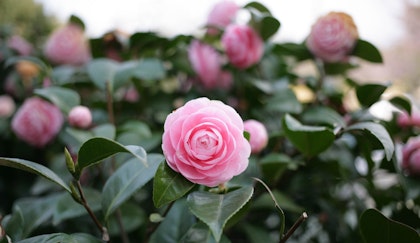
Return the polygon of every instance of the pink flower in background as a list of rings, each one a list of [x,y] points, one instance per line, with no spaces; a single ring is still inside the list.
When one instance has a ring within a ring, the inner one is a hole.
[[[81,128],[86,128],[90,126],[92,122],[92,116],[91,112],[88,107],[82,106],[74,106],[70,111],[68,117],[68,121],[71,126]]]
[[[0,95],[0,118],[6,118],[11,116],[15,110],[15,103],[13,99],[8,95]]]
[[[264,48],[264,43],[260,36],[250,26],[242,25],[229,25],[226,29],[222,37],[222,44],[225,50],[229,60],[233,65],[239,68],[244,69],[249,67],[259,62],[263,54]]]
[[[90,52],[87,40],[85,36],[82,28],[75,24],[68,24],[60,29],[56,30],[49,38],[44,48],[44,54],[48,59],[56,64],[82,65],[91,59]]]
[[[250,140],[249,142],[251,146],[251,152],[254,153],[258,153],[260,152],[267,146],[268,142],[268,133],[264,125],[260,122],[252,119],[244,121],[244,130],[250,133]]]
[[[309,50],[317,57],[327,62],[334,62],[345,61],[353,50],[359,36],[357,28],[351,16],[345,13],[339,12],[330,12],[330,13],[319,18],[312,27],[310,34],[306,41],[306,44]]]
[[[207,25],[211,26],[215,26],[218,27],[216,28],[212,27],[209,27],[207,33],[211,35],[215,35],[219,33],[219,31],[217,28],[224,28],[233,22],[233,20],[236,16],[237,11],[239,10],[239,6],[234,2],[232,1],[224,0],[215,4],[209,14],[207,20]]]
[[[403,112],[398,115],[397,120],[397,124],[401,127],[420,127],[420,112],[418,111],[412,111],[412,113],[410,116],[407,112]]]
[[[409,175],[418,176],[420,176],[420,137],[413,137],[415,138],[410,138],[407,143],[403,146],[402,151],[402,156],[403,156],[401,165],[403,170]]]
[[[238,113],[231,107],[226,105],[222,102],[205,98],[198,98],[188,102],[167,116],[164,126],[164,131],[162,139],[162,148],[168,164],[173,170],[179,173],[192,182],[212,187],[227,182],[233,177],[243,172],[247,167],[251,150],[248,142],[243,135],[244,129],[242,120]]]
[[[13,35],[13,36],[9,38],[7,44],[9,48],[13,49],[19,54],[25,56],[30,55],[33,49],[32,45],[24,39],[22,37],[15,35]]]
[[[63,123],[63,116],[60,110],[54,105],[38,97],[33,97],[25,100],[25,101],[15,114],[12,120],[12,129],[17,136],[22,140],[36,147],[43,147],[57,135],[61,128]]]
[[[197,74],[205,88],[212,88],[217,86],[218,78],[221,71],[221,58],[219,54],[212,46],[202,43],[195,39],[190,45],[188,49],[188,54],[190,63],[191,63],[194,70]]]

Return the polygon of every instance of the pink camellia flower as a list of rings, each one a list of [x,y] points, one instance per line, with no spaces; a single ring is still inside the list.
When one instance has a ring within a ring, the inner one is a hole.
[[[68,24],[60,29],[56,30],[48,39],[44,49],[44,53],[47,58],[51,61],[57,64],[82,65],[91,59],[89,47],[87,40],[81,27],[75,24]]]
[[[420,112],[414,110],[410,116],[407,112],[403,112],[398,115],[397,120],[397,124],[401,127],[420,127]]]
[[[172,169],[181,174],[187,179],[194,183],[205,185],[211,187],[227,182],[233,177],[243,172],[247,167],[251,149],[249,144],[243,135],[244,129],[242,120],[238,113],[231,107],[226,105],[220,101],[212,100],[205,98],[198,98],[188,102],[167,116],[164,127],[162,147],[167,163]]]
[[[240,25],[232,24],[226,28],[221,40],[229,60],[233,65],[239,68],[244,69],[249,67],[259,62],[263,54],[264,45],[263,41],[256,31],[249,26],[245,25]]]
[[[249,120],[244,121],[244,130],[250,133],[250,140],[249,142],[251,147],[251,152],[254,153],[258,153],[264,149],[267,146],[268,142],[268,133],[265,126],[260,122],[256,120],[251,119]]]
[[[306,44],[309,50],[317,57],[326,62],[336,62],[345,61],[354,48],[359,36],[357,28],[351,16],[342,12],[330,12],[330,13],[319,18],[312,27],[310,34],[306,41]]]
[[[410,138],[407,143],[403,146],[402,151],[402,163],[401,165],[403,170],[409,175],[416,176],[420,176],[420,136],[418,137]]]
[[[223,28],[231,24],[236,15],[236,14],[239,9],[239,7],[235,2],[226,0],[222,0],[214,5],[208,16],[207,21],[207,25],[211,27],[208,28],[207,33],[210,35],[215,35],[219,33],[219,31],[217,28]],[[211,26],[213,26],[218,27],[216,28],[212,28]]]
[[[38,97],[34,97],[32,98],[28,98],[18,110],[12,120],[12,129],[17,136],[24,141],[36,147],[43,147],[55,137],[61,128],[64,120],[61,111],[54,105]]]
[[[8,95],[0,95],[0,118],[6,118],[11,116],[15,110],[15,103],[13,99]]]
[[[92,116],[91,112],[88,107],[82,106],[74,106],[70,111],[68,115],[68,121],[71,126],[81,128],[86,128],[90,126],[92,122]]]
[[[31,44],[21,37],[17,35],[13,35],[13,36],[9,38],[7,43],[8,47],[15,50],[18,54],[26,56],[31,54],[33,48]]]

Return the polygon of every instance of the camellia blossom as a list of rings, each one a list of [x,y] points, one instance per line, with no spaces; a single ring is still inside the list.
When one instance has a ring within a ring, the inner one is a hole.
[[[420,127],[420,112],[418,111],[413,111],[411,115],[406,112],[403,112],[398,115],[397,120],[397,124],[401,127]]]
[[[357,28],[351,16],[342,12],[331,12],[326,15],[319,18],[312,27],[311,31],[306,41],[306,44],[311,53],[322,60],[328,62],[336,62],[345,61],[354,48],[359,36]]]
[[[207,33],[210,35],[215,35],[219,33],[218,27],[219,28],[223,28],[227,26],[232,23],[239,9],[239,7],[235,2],[226,0],[222,0],[214,5],[209,14],[207,20],[207,24],[209,26]],[[211,27],[211,26],[217,26],[216,27],[218,28]]]
[[[250,138],[249,142],[251,146],[251,152],[254,153],[258,153],[260,152],[267,146],[268,142],[268,133],[266,127],[260,122],[256,120],[252,119],[244,121],[244,130],[246,131],[250,134]]]
[[[420,136],[418,137],[410,138],[404,146],[403,145],[402,152],[402,163],[401,165],[403,170],[409,175],[416,176],[420,176]]]
[[[43,147],[55,137],[61,129],[64,119],[62,114],[58,107],[38,97],[33,97],[25,100],[25,101],[15,114],[12,120],[12,129],[17,136],[22,140],[36,147]]]
[[[162,149],[168,164],[173,170],[180,173],[187,179],[194,183],[205,185],[211,187],[227,182],[233,177],[243,172],[247,167],[251,150],[250,145],[243,134],[244,130],[243,121],[237,112],[231,107],[219,101],[213,100],[206,98],[198,98],[188,102],[167,116],[164,126],[164,131],[162,139]]]
[[[264,42],[256,31],[249,26],[243,25],[232,24],[226,28],[221,40],[226,53],[231,64],[238,68],[244,69],[249,67],[259,62],[263,54],[264,48]]]
[[[11,116],[15,110],[15,103],[13,99],[8,95],[0,95],[0,118],[6,118]]]
[[[92,122],[92,116],[91,112],[88,107],[84,106],[74,106],[70,111],[68,117],[68,121],[70,125],[75,127],[82,128],[86,128],[90,126]]]
[[[88,42],[81,27],[75,24],[68,24],[60,29],[56,30],[49,38],[46,43],[44,50],[45,56],[51,61],[57,64],[82,65],[91,59]]]

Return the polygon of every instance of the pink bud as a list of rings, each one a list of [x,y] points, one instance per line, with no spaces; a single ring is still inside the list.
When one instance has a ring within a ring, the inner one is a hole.
[[[12,129],[19,138],[31,145],[38,147],[43,147],[55,137],[60,130],[63,122],[63,117],[61,111],[54,105],[38,97],[35,97],[26,99],[22,106],[21,106],[12,119]]]
[[[87,40],[85,36],[82,28],[74,24],[68,24],[60,29],[56,30],[48,39],[44,49],[44,53],[47,58],[51,61],[58,64],[81,65],[85,63],[90,60],[90,52]]]
[[[397,117],[397,124],[401,127],[420,127],[420,112],[417,110],[413,110],[411,115],[406,112],[399,113],[399,114]]]
[[[408,141],[403,147],[402,152],[402,163],[401,165],[403,170],[409,175],[416,176],[420,176],[420,135],[419,137],[411,138]]]
[[[15,110],[15,103],[13,99],[8,95],[0,95],[0,118],[6,118],[11,116]]]
[[[87,107],[83,106],[74,106],[70,111],[68,117],[68,121],[70,125],[75,127],[82,128],[86,128],[90,126],[92,122],[92,115],[90,111]]]
[[[221,41],[230,62],[230,63],[238,68],[244,69],[249,67],[259,62],[262,57],[264,49],[264,43],[263,41],[256,31],[249,26],[243,25],[229,25],[226,29],[222,37]]]
[[[358,30],[351,16],[345,13],[339,12],[331,12],[326,15],[319,18],[312,27],[311,31],[306,41],[306,44],[309,50],[317,57],[327,62],[334,62],[345,61],[354,48],[358,38]]]
[[[208,16],[207,23],[207,25],[212,26],[217,26],[215,27],[223,28],[229,25],[233,20],[235,18],[236,14],[239,9],[239,7],[235,2],[231,1],[224,0],[215,4]],[[209,27],[207,33],[211,35],[215,35],[219,33],[218,29],[216,28]]]
[[[244,121],[244,130],[250,133],[250,140],[251,150],[253,154],[261,152],[267,145],[268,143],[268,133],[264,125],[260,122],[252,119]]]

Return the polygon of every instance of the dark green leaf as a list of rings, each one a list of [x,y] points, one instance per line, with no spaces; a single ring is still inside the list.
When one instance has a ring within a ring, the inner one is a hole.
[[[277,32],[280,27],[280,22],[275,18],[271,16],[266,16],[261,19],[260,27],[259,31],[262,39],[265,40],[269,39],[272,36]]]
[[[407,97],[399,96],[395,96],[389,100],[389,102],[398,108],[403,110],[407,112],[409,114],[411,114],[412,106],[411,102]]]
[[[244,7],[245,8],[258,10],[260,13],[271,14],[268,8],[262,4],[258,2],[249,2],[251,3],[247,3]]]
[[[160,80],[164,78],[166,74],[165,68],[163,64],[159,59],[153,58],[148,58],[150,59],[145,59],[141,60],[136,68],[133,73],[133,76],[140,79],[148,81]]]
[[[191,182],[186,179],[181,174],[174,171],[165,163],[161,163],[157,171],[154,179],[153,190],[153,199],[154,205],[158,208],[166,204],[178,199],[183,196],[194,187],[195,184]]]
[[[339,75],[345,73],[351,69],[358,67],[354,64],[345,62],[341,63],[337,63],[337,62],[335,63],[324,63],[324,69],[326,74],[331,75]]]
[[[213,236],[208,226],[203,223],[201,221],[192,226],[180,241],[180,243],[230,243],[231,241],[224,235],[222,235],[221,240],[217,242]]]
[[[69,235],[64,233],[54,233],[52,234],[46,234],[33,237],[17,242],[15,243],[65,243],[104,243],[101,240],[89,234],[83,233],[77,233]]]
[[[71,191],[69,187],[61,178],[48,168],[40,164],[33,162],[21,159],[0,157],[0,165],[9,167],[25,171],[39,175],[57,184],[63,188],[67,191],[71,193]],[[65,163],[65,161],[62,162]]]
[[[110,90],[113,90],[113,86],[114,78],[116,71],[119,65],[117,62],[110,59],[100,58],[98,58],[93,60],[87,64],[87,72],[90,78],[95,85],[99,88],[105,91],[107,87],[107,83],[109,83]]]
[[[83,22],[79,17],[75,15],[71,15],[69,19],[69,23],[71,23],[77,25],[83,29],[84,31],[85,27],[85,26]]]
[[[242,225],[242,226],[248,238],[250,243],[262,243],[260,242],[269,243],[274,243],[276,242],[271,236],[270,238],[270,234],[268,230],[261,226],[257,226],[246,223]]]
[[[359,227],[363,238],[365,243],[402,243],[400,242],[409,243],[420,243],[420,237],[418,233],[412,228],[399,222],[389,219],[376,209],[368,209],[361,215]]]
[[[282,88],[284,89],[277,90],[274,94],[274,95],[267,99],[266,104],[267,102],[267,106],[266,106],[269,111],[274,111],[288,113],[299,113],[302,111],[302,107],[301,103],[297,100],[295,93],[289,88]]]
[[[122,234],[121,230],[120,223],[124,226],[124,230],[129,233],[137,229],[141,226],[147,222],[147,216],[142,207],[142,206],[137,203],[125,203],[119,207],[120,214],[121,218],[121,222],[118,221],[120,220],[116,217],[110,217],[108,225],[108,231],[111,236],[119,236]]]
[[[365,85],[361,85],[356,88],[356,94],[359,101],[362,106],[368,107],[372,105],[378,101],[383,93],[387,88],[387,86],[379,84],[363,84]]]
[[[352,53],[352,55],[359,57],[367,61],[373,62],[376,63],[382,63],[383,61],[380,51],[372,44],[364,40],[359,39],[357,42],[355,47]]]
[[[274,52],[279,55],[286,55],[293,56],[298,60],[304,60],[308,59],[312,57],[312,55],[304,43],[297,44],[295,43],[284,43],[280,44],[276,44],[273,49],[273,53]]]
[[[326,127],[318,126],[309,126],[303,125],[298,121],[288,114],[287,113],[283,119],[283,128],[286,136],[295,147],[304,154],[308,156],[313,156],[318,154],[325,150],[334,142],[335,138],[333,131]]]
[[[112,213],[123,203],[133,195],[137,191],[150,180],[152,179],[155,174],[158,167],[165,158],[159,154],[149,154],[147,157],[147,164],[140,163],[136,158],[134,158],[125,163],[116,171],[112,175],[107,181],[104,186],[102,196],[102,207],[106,221]]]
[[[288,156],[284,154],[276,153],[270,153],[262,158],[260,161],[261,168],[264,176],[264,178],[266,178],[272,182],[274,182],[280,178],[287,169],[290,169],[295,168],[298,166],[296,162],[297,161],[294,161]]]
[[[80,104],[80,97],[78,93],[72,90],[67,88],[57,87],[51,86],[53,87],[49,87],[40,89],[33,90],[35,94],[49,100],[62,110],[64,113],[68,113],[74,106],[76,106]]]
[[[328,107],[322,106],[314,106],[314,107],[307,109],[302,115],[302,121],[306,123],[313,124],[324,125],[328,125],[334,128],[338,127],[342,127],[342,128],[346,126],[346,124],[340,114],[339,114],[334,110]]]
[[[372,122],[362,122],[353,125],[347,128],[346,131],[352,131],[359,130],[366,131],[375,136],[382,145],[384,149],[387,161],[391,160],[392,156],[394,153],[394,144],[392,139],[387,131],[382,125]]]
[[[189,194],[187,200],[187,204],[194,215],[209,226],[216,240],[219,241],[222,235],[223,229],[227,221],[243,207],[250,199],[253,193],[253,187],[244,187],[225,194],[216,194],[208,192],[198,191]]]

